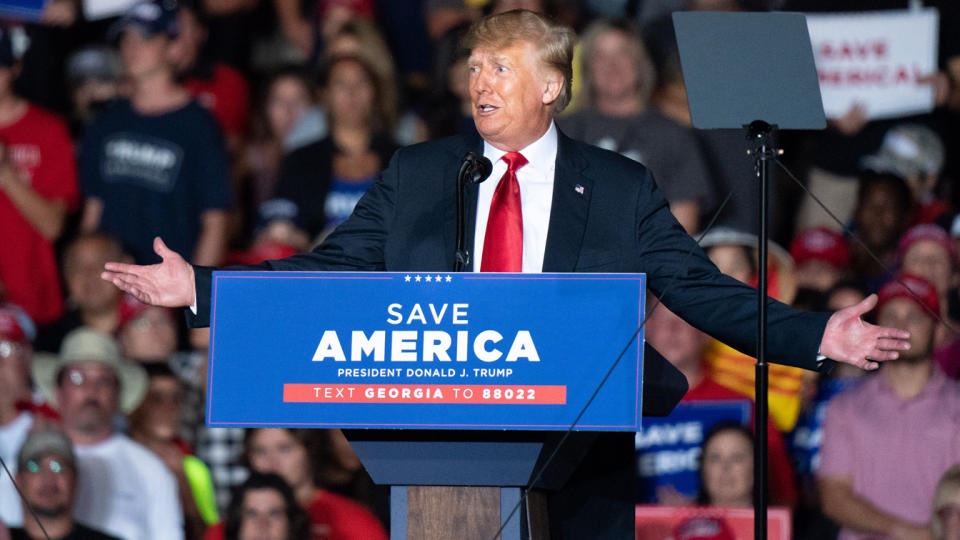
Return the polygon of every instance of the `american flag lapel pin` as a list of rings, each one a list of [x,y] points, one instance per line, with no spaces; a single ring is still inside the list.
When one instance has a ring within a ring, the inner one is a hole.
[[[585,189],[581,184],[577,184],[574,188],[576,192],[580,195],[584,195]]]

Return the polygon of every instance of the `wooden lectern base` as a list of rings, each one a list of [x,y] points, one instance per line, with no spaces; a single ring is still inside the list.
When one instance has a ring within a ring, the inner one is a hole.
[[[545,496],[537,492],[532,492],[503,529],[502,534],[498,535],[501,525],[520,500],[521,488],[438,486],[393,486],[391,490],[391,540],[453,539],[502,540],[550,540]]]

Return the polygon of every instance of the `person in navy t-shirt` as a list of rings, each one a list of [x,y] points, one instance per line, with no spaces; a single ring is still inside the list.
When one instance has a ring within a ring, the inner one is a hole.
[[[119,41],[120,54],[131,83],[131,99],[113,101],[87,130],[80,149],[80,180],[86,199],[82,224],[83,230],[101,229],[117,237],[140,264],[159,261],[152,249],[153,238],[161,235],[198,265],[215,265],[221,263],[226,241],[227,210],[231,200],[228,175],[229,167],[223,138],[213,118],[175,79],[168,55],[170,45],[178,30],[175,13],[159,4],[145,2],[134,5],[111,29],[111,35]]]

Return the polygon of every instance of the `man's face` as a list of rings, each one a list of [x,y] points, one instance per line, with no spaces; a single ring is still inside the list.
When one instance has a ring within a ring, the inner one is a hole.
[[[933,341],[936,326],[934,318],[915,302],[909,299],[897,297],[886,302],[878,314],[877,321],[880,326],[891,327],[910,331],[910,350],[900,352],[900,361],[916,361],[928,359],[932,353]]]
[[[76,472],[65,458],[52,453],[43,456],[39,459],[28,461],[25,468],[17,472],[17,479],[26,501],[41,517],[52,518],[68,515],[72,512],[76,482]]]
[[[165,35],[145,36],[136,29],[128,29],[123,33],[120,43],[120,56],[126,72],[129,77],[136,79],[169,69],[167,57],[170,41]]]
[[[872,247],[878,247],[882,248],[893,244],[899,236],[902,227],[903,217],[901,206],[893,189],[885,185],[879,184],[868,190],[860,204],[856,213],[857,230],[861,233],[866,243]]]
[[[474,120],[478,131],[485,140],[500,150],[518,151],[535,141],[546,132],[552,118],[552,109],[550,105],[558,96],[563,84],[563,77],[541,65],[535,44],[524,41],[519,41],[505,48],[497,50],[480,46],[474,49],[468,61],[470,94]]]
[[[936,288],[939,294],[944,295],[950,287],[953,268],[950,253],[940,244],[931,240],[921,240],[913,243],[904,253],[902,271],[923,277],[932,283]]]
[[[114,284],[99,278],[105,263],[114,260],[119,256],[107,243],[96,239],[91,238],[82,240],[69,249],[65,260],[64,275],[68,291],[71,299],[83,312],[100,312],[115,308],[121,293]]]
[[[70,365],[64,368],[56,393],[57,403],[65,425],[69,428],[84,433],[96,433],[109,428],[112,424],[112,420],[118,409],[120,388],[118,376],[112,367],[97,362],[84,362]]]
[[[177,339],[176,324],[166,309],[154,306],[148,306],[141,314],[124,326],[119,336],[119,341],[127,357],[142,361],[154,361],[165,360],[176,351]]]

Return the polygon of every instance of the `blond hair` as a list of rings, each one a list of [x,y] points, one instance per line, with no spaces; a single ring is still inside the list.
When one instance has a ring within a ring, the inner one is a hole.
[[[572,96],[571,88],[573,49],[576,37],[572,29],[554,21],[541,14],[525,10],[514,10],[482,18],[471,27],[464,39],[464,47],[470,50],[480,47],[486,47],[497,50],[503,49],[521,41],[536,44],[542,65],[560,73],[564,80],[560,93],[552,104],[554,113],[560,113],[569,103]]]

